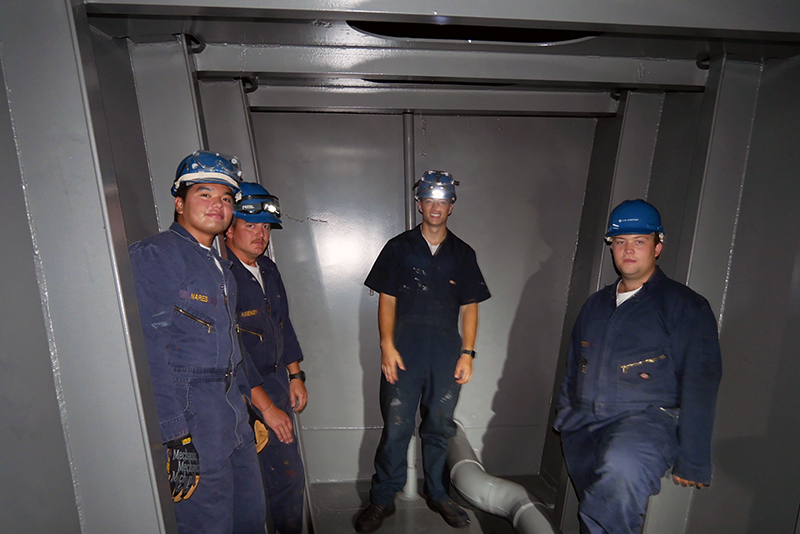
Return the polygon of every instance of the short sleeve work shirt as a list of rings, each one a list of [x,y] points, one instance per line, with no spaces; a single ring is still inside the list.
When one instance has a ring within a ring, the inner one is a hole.
[[[422,227],[418,226],[393,238],[385,245],[365,281],[365,285],[374,290],[397,298],[396,323],[418,323],[439,326],[446,329],[457,329],[460,306],[484,301],[491,296],[477,262],[474,250],[450,231],[440,245],[435,254],[431,254],[430,249],[421,232]]]

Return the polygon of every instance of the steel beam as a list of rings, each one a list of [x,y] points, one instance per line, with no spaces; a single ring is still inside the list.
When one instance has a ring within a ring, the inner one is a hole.
[[[199,115],[194,70],[186,49],[185,36],[171,42],[154,44],[131,44],[131,55],[139,105],[159,225],[162,230],[167,229],[173,220],[174,202],[170,189],[177,165],[184,156],[196,150],[206,148],[206,143]]]
[[[260,182],[254,144],[252,136],[252,128],[247,101],[241,80],[229,80],[212,82],[198,82],[198,88],[201,99],[202,116],[208,141],[209,149],[237,156],[241,161],[244,182]]]
[[[695,60],[678,59],[658,60],[640,58],[571,56],[478,51],[426,50],[344,47],[208,44],[202,52],[194,56],[198,75],[229,77],[256,74],[264,78],[276,77],[335,78],[365,78],[389,81],[402,80],[434,81],[439,83],[466,82],[494,84],[513,83],[529,85],[582,87],[591,86],[693,89],[698,90],[705,85],[707,71],[698,69]]]
[[[277,86],[262,86],[248,96],[250,107],[262,111],[291,110],[315,110],[360,112],[372,112],[376,111],[402,113],[410,109],[416,112],[502,114],[558,116],[610,116],[616,114],[618,101],[612,98],[608,92],[479,90],[475,89],[349,87],[338,88]]]
[[[622,129],[620,134],[613,179],[612,192],[607,214],[617,205],[626,199],[646,198],[658,134],[664,98],[664,94],[655,94],[631,92],[624,100],[621,111],[622,117]],[[612,259],[605,244],[602,240],[596,245],[600,249],[598,253],[602,258],[598,289],[612,282],[617,278]]]
[[[23,194],[27,235],[20,231],[16,237],[32,242],[32,256],[19,258],[20,264],[35,265],[37,294],[7,294],[4,302],[13,309],[18,298],[39,302],[41,320],[27,326],[22,335],[40,331],[47,341],[45,353],[1,353],[0,364],[4,358],[46,358],[50,365],[49,388],[37,393],[57,401],[61,426],[47,428],[47,434],[64,436],[52,439],[53,459],[65,456],[68,461],[57,474],[68,471],[73,480],[68,495],[47,484],[43,491],[29,491],[36,487],[28,477],[49,480],[50,472],[41,471],[36,449],[27,450],[22,457],[3,458],[26,466],[22,480],[0,480],[4,491],[21,492],[44,508],[60,509],[68,498],[77,514],[64,517],[63,532],[72,532],[77,518],[82,534],[117,532],[165,532],[158,491],[168,486],[163,476],[158,483],[152,458],[162,454],[160,436],[149,433],[156,418],[153,399],[144,397],[138,383],[149,383],[143,351],[137,352],[129,334],[128,315],[137,308],[120,296],[124,287],[130,287],[133,279],[119,277],[128,261],[126,243],[105,131],[86,13],[81,4],[62,0],[11,0],[4,3],[0,26],[2,60],[17,159],[3,159],[12,168],[18,163],[18,172],[3,173],[3,187]],[[7,530],[12,517],[27,513],[2,499],[3,530]],[[25,443],[26,429],[2,428],[3,440]],[[24,415],[29,407],[19,404],[11,408]],[[35,398],[33,413],[48,401]],[[38,432],[39,421],[27,420]],[[55,531],[46,527],[30,531]]]
[[[789,38],[796,39],[800,32],[800,4],[794,0],[676,0],[672,2],[634,2],[618,0],[601,0],[588,3],[582,0],[518,0],[499,2],[465,2],[457,0],[428,0],[412,2],[393,0],[272,0],[86,0],[87,7],[98,13],[154,14],[165,15],[224,15],[276,18],[370,19],[375,20],[527,27],[580,29],[692,35],[724,36],[743,34],[755,37]]]

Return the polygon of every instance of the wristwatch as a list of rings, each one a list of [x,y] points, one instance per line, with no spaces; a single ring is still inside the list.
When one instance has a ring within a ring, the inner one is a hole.
[[[472,350],[462,349],[461,352],[461,354],[465,354],[470,356],[474,359],[476,356],[476,351]]]
[[[294,379],[299,379],[303,382],[307,381],[306,380],[306,377],[305,372],[301,370],[297,373],[291,374],[289,374],[289,379],[290,381]]]

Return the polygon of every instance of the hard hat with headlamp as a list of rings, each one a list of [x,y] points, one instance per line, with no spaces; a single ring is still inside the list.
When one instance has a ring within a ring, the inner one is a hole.
[[[653,233],[658,234],[659,240],[664,242],[664,235],[659,212],[656,208],[644,200],[638,199],[634,200],[625,200],[612,210],[609,219],[608,228],[604,238],[610,243],[615,235],[645,235]]]
[[[451,174],[443,171],[430,170],[425,172],[420,180],[414,185],[415,193],[415,199],[418,201],[424,198],[445,199],[455,203],[457,197],[455,190],[455,186],[459,185],[459,182],[454,180]]]
[[[234,216],[247,222],[254,223],[269,223],[274,226],[280,227],[281,222],[280,217],[280,207],[278,198],[270,194],[264,187],[257,183],[251,183],[245,182],[240,185],[240,193],[236,195],[236,201],[234,207]]]
[[[212,183],[230,186],[235,194],[239,192],[239,185],[242,180],[242,172],[239,160],[236,156],[230,156],[215,152],[199,150],[194,152],[182,160],[177,169],[171,192],[173,196],[177,196],[178,189],[182,184],[192,185],[200,183]]]

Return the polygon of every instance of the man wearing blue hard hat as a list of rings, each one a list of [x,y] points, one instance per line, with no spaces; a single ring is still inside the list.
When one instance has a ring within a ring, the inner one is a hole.
[[[446,225],[456,199],[455,186],[459,184],[445,171],[427,171],[415,186],[415,195],[423,220],[420,225],[391,239],[382,250],[364,284],[379,294],[379,324],[381,355],[380,405],[384,426],[376,454],[369,504],[356,518],[355,529],[362,534],[372,532],[380,527],[384,519],[395,512],[394,498],[406,483],[408,445],[415,427],[418,405],[421,418],[420,432],[427,504],[451,526],[459,528],[469,526],[469,515],[448,497],[449,481],[445,465],[449,439],[457,433],[453,415],[462,385],[471,379],[478,319],[478,303],[491,297],[472,248],[448,230]],[[459,334],[459,315],[463,336]]]
[[[266,522],[266,506],[252,430],[249,425],[245,397],[249,398],[251,388],[246,376],[236,330],[236,283],[231,272],[231,262],[221,258],[212,245],[215,237],[227,229],[232,217],[234,198],[240,188],[241,172],[237,158],[207,151],[196,151],[182,160],[178,167],[171,191],[174,197],[175,221],[168,230],[132,244],[129,250],[162,441],[166,455],[169,480],[179,532],[183,534],[263,534]]]
[[[277,439],[271,439],[258,454],[275,532],[279,534],[301,534],[303,518],[304,470],[290,413],[304,410],[307,402],[304,372],[299,368],[303,355],[290,319],[286,291],[276,264],[264,254],[269,242],[272,228],[281,228],[279,200],[258,183],[243,183],[234,208],[234,218],[225,235],[229,258],[234,262],[232,268],[239,290],[236,310],[240,338],[259,375],[255,381],[251,380],[253,404]]]
[[[577,493],[582,533],[640,533],[649,496],[660,493],[660,480],[671,466],[674,483],[701,489],[712,482],[711,441],[717,394],[722,371],[716,319],[706,299],[684,285],[668,278],[656,264],[664,246],[664,235],[659,212],[650,204],[641,199],[624,201],[611,212],[606,235],[619,279],[592,295],[583,306],[572,332],[565,377],[559,395],[555,429],[560,431],[567,467]]]

